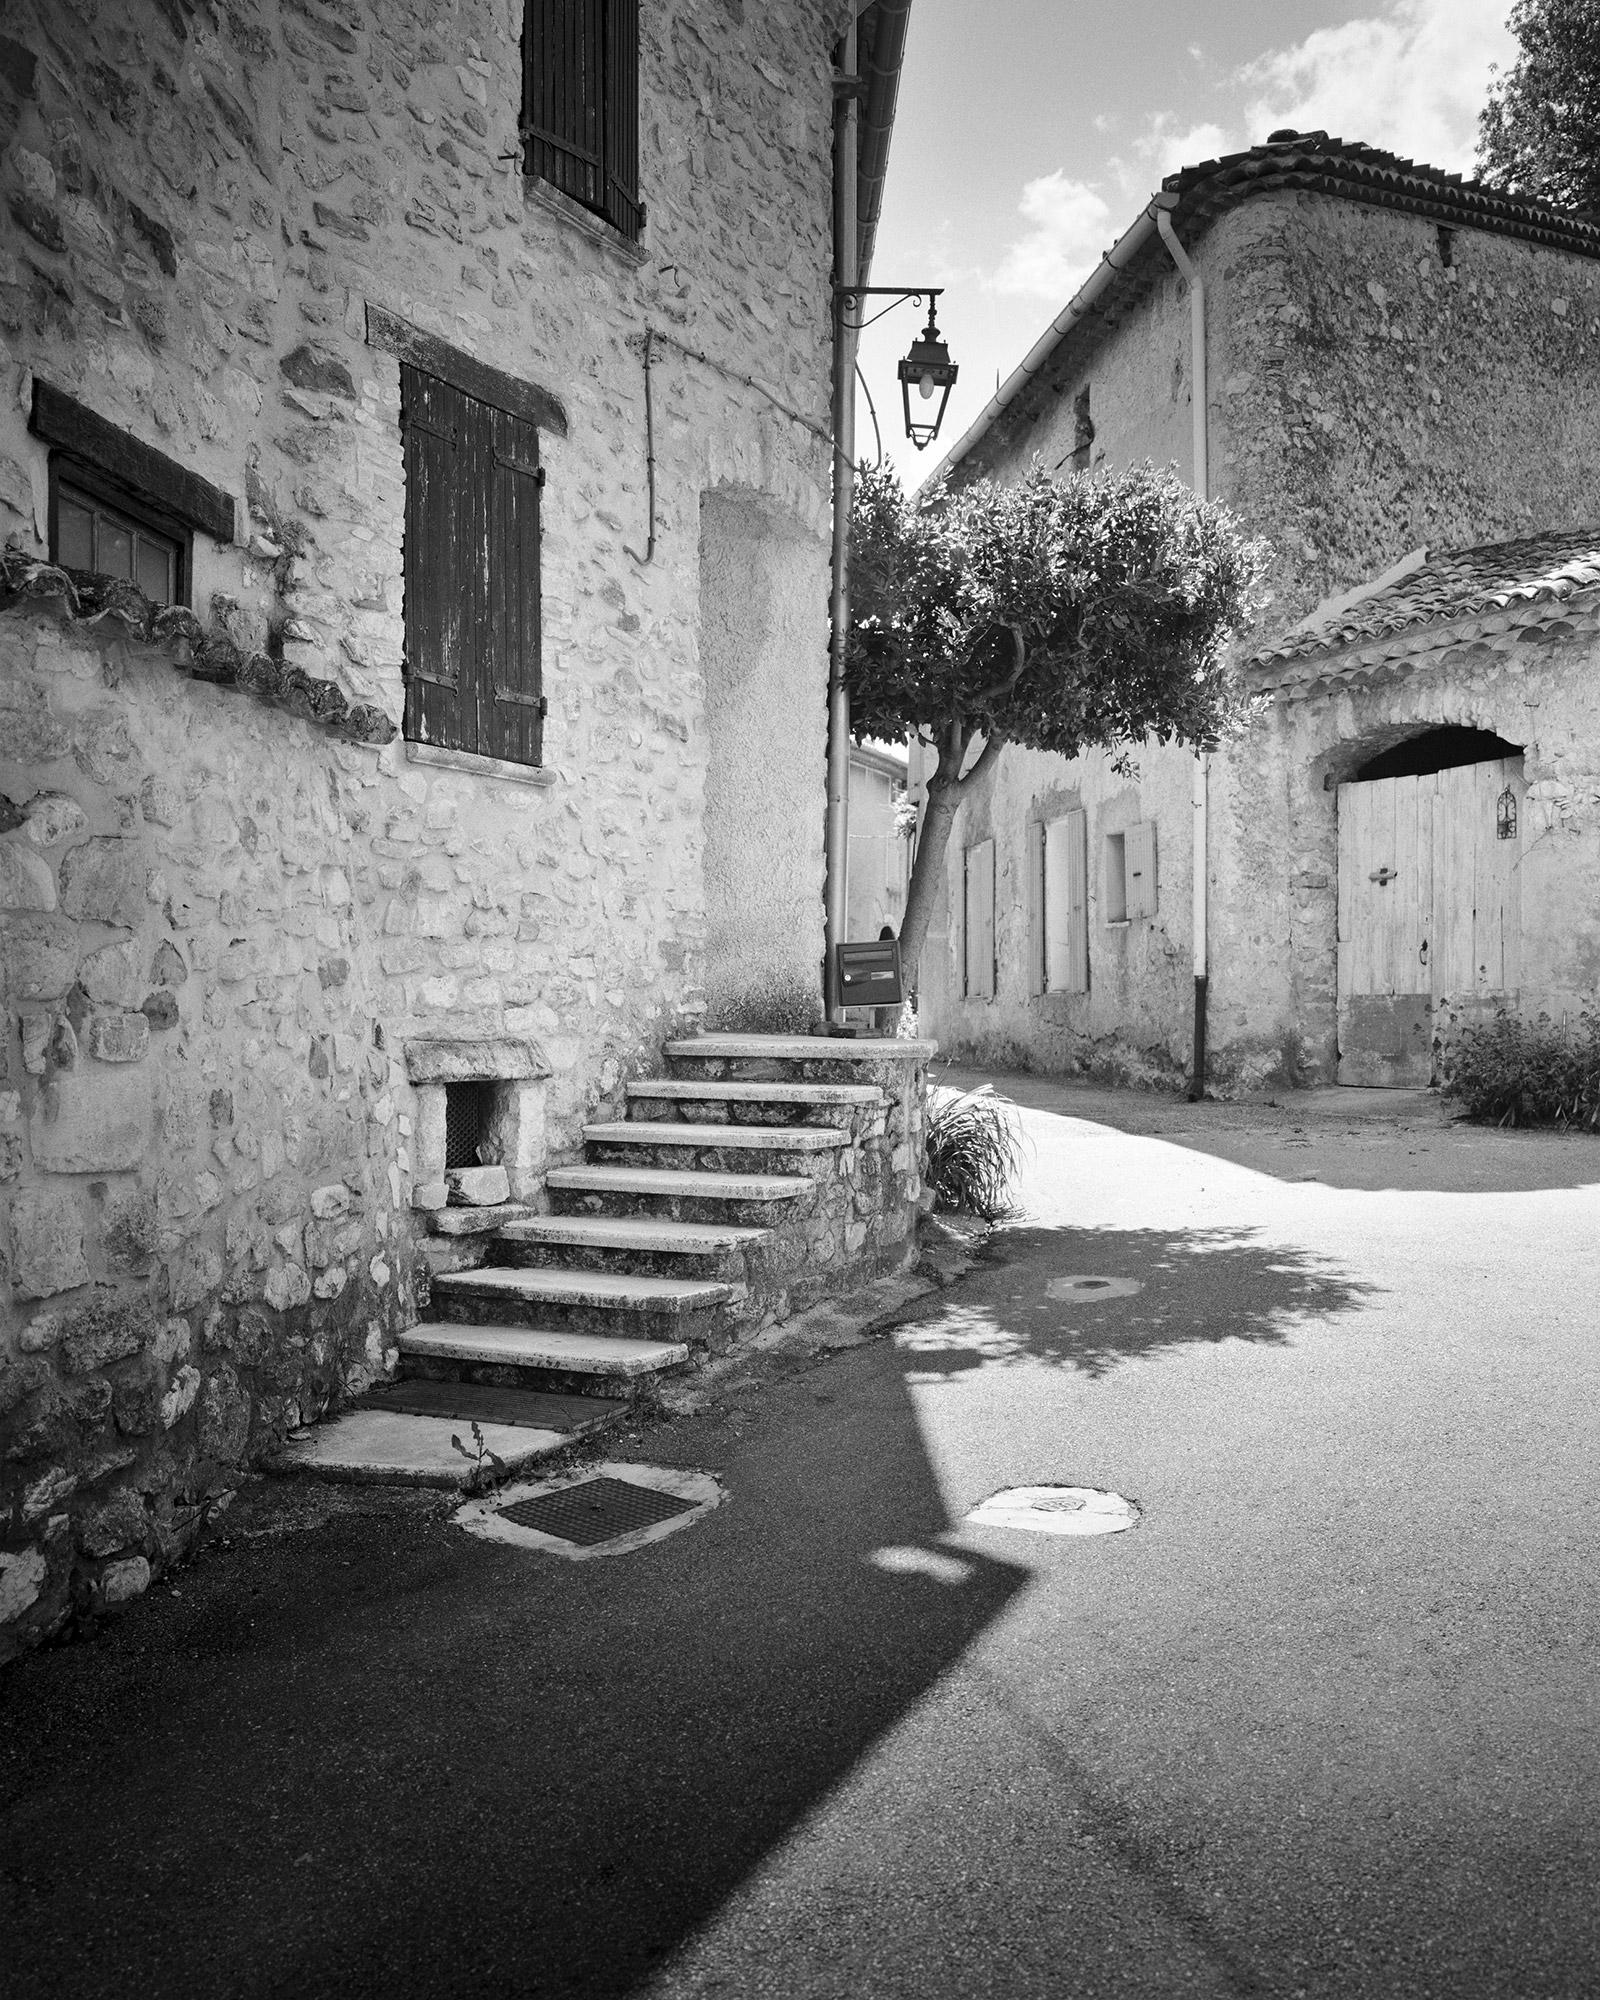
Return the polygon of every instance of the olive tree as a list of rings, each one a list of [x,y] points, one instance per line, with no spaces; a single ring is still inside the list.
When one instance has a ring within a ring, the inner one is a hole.
[[[1037,467],[1016,484],[981,483],[909,501],[891,469],[861,475],[852,516],[852,615],[844,668],[857,736],[918,740],[936,753],[900,935],[903,963],[911,973],[921,956],[945,849],[958,810],[1008,743],[1071,757],[1094,745],[1126,755],[1149,738],[1204,746],[1234,725],[1242,711],[1242,690],[1227,657],[1227,643],[1250,620],[1265,569],[1266,547],[1245,535],[1224,507],[1199,500],[1173,473],[1148,467],[1055,479]]]

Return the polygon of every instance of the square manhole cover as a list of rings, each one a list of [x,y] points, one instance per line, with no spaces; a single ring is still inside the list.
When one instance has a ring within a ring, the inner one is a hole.
[[[601,1476],[523,1500],[495,1510],[506,1521],[588,1548],[652,1526],[693,1509],[699,1502],[617,1478]]]

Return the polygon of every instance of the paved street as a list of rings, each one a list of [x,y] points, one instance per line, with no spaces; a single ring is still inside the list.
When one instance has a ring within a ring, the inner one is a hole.
[[[718,1472],[732,1504],[632,1556],[574,1566],[466,1538],[436,1497],[273,1485],[248,1490],[200,1561],[91,1643],[27,1660],[0,1688],[0,1914],[9,1994],[563,1994],[875,1996],[1583,1996],[1600,1988],[1599,1328],[1600,1141],[1451,1128],[1431,1101],[1327,1093],[1279,1107],[1209,1107],[1011,1079],[1031,1144],[1024,1216],[998,1233],[973,1276],[896,1333],[777,1380],[754,1376],[715,1411],[645,1432],[624,1454]],[[1144,1510],[1134,1532],[1085,1542],[958,1525],[997,1486],[1055,1480],[1115,1488]],[[1130,1278],[1096,1304],[1063,1281]]]

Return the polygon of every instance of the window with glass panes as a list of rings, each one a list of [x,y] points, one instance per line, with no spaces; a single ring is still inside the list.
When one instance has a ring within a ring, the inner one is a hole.
[[[67,470],[60,471],[55,484],[52,558],[61,565],[133,582],[154,603],[168,606],[181,600],[183,542],[108,502],[103,496],[76,482]]]

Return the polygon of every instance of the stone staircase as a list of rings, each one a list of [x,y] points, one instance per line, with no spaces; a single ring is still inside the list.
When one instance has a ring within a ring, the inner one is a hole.
[[[366,1408],[465,1423],[528,1425],[554,1449],[613,1414],[659,1397],[663,1383],[828,1294],[897,1268],[915,1256],[924,1075],[933,1043],[709,1034],[666,1045],[667,1076],[627,1084],[623,1119],[584,1128],[584,1162],[547,1171],[542,1205],[450,1206],[431,1215],[423,1247],[432,1275],[425,1318],[400,1336],[400,1379],[370,1392]]]

